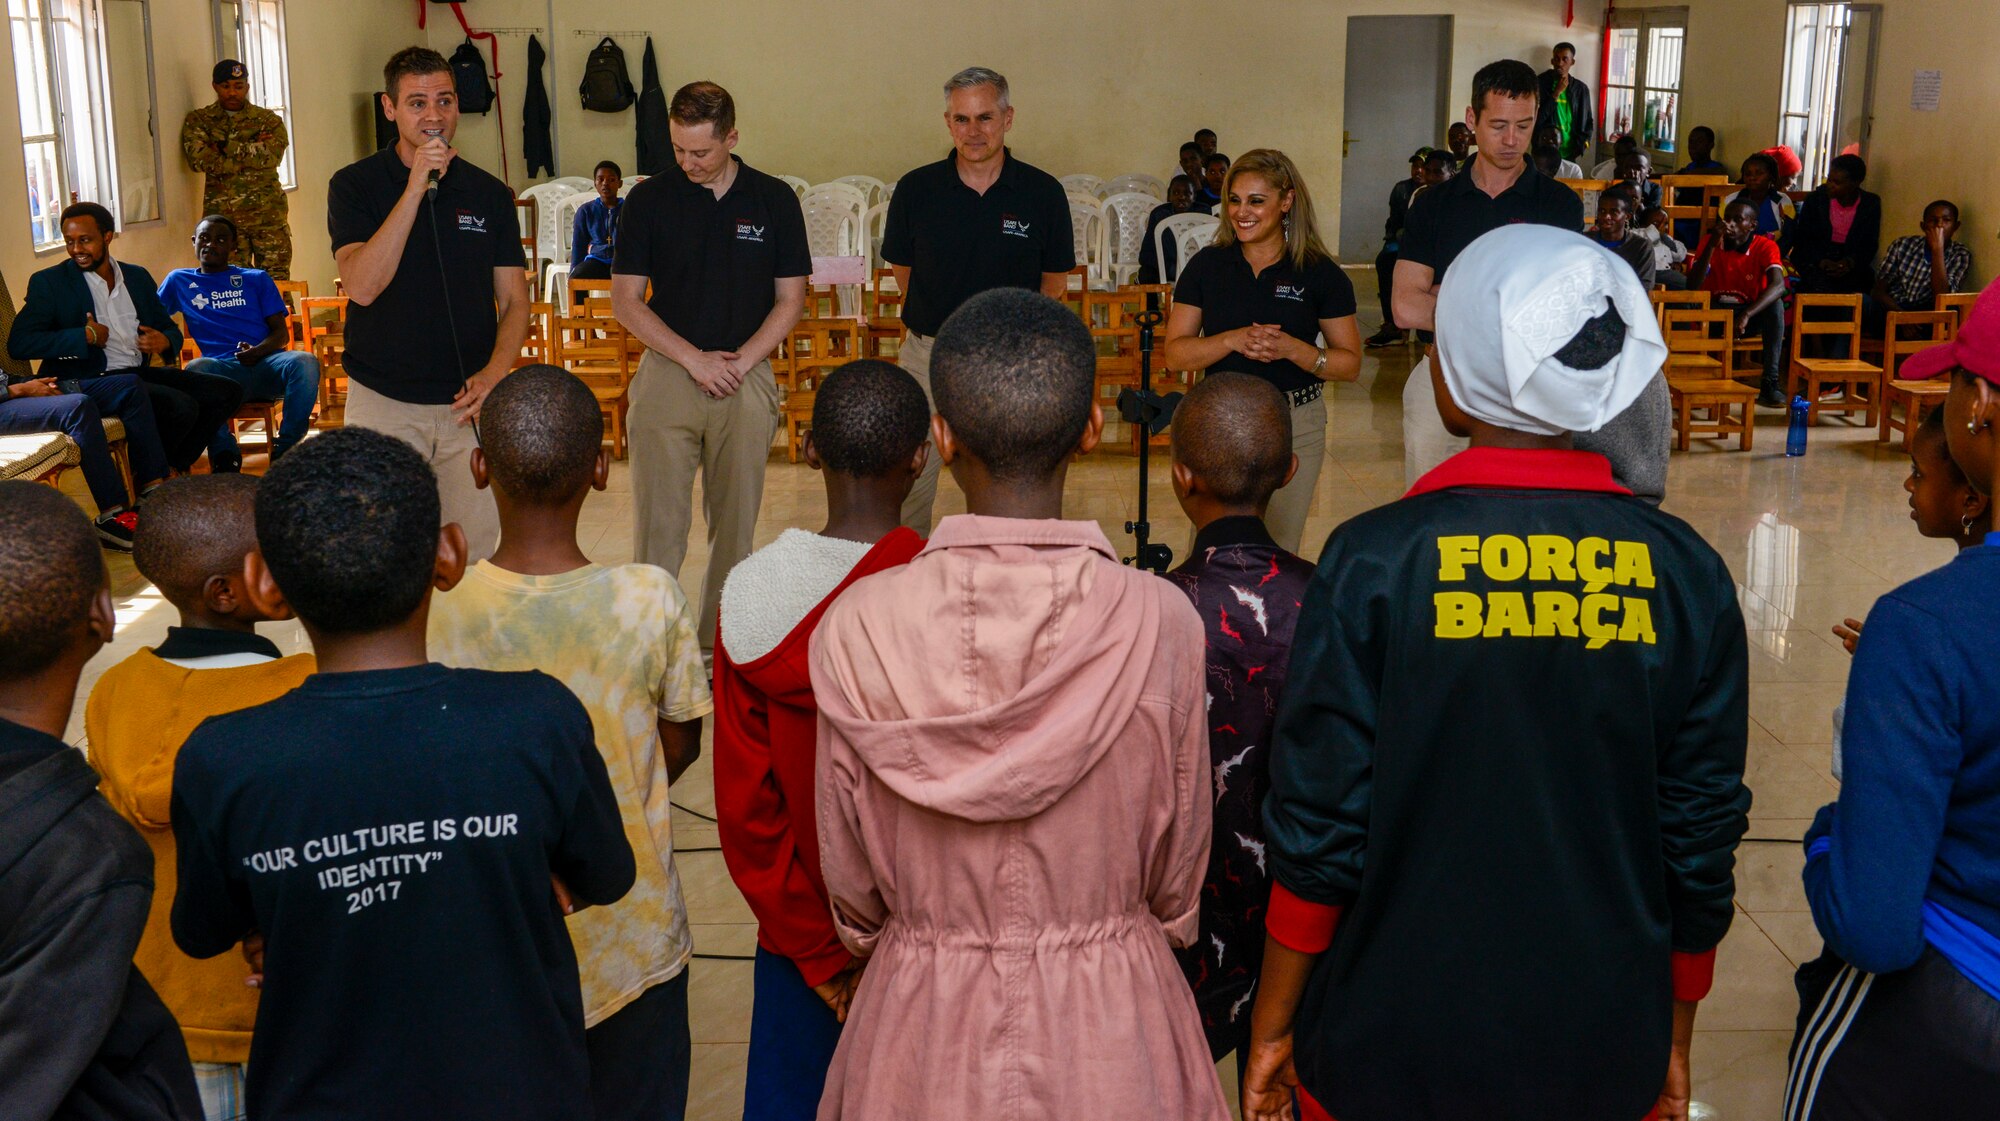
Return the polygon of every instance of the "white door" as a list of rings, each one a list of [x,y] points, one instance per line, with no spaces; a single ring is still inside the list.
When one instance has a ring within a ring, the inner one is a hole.
[[[1443,144],[1446,112],[1452,20],[1450,16],[1350,16],[1347,31],[1341,208],[1338,253],[1343,261],[1354,265],[1373,260],[1381,245],[1392,186],[1408,176],[1408,158],[1417,147]]]

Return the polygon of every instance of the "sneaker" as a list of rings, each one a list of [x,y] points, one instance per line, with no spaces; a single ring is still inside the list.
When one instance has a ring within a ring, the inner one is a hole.
[[[1385,327],[1364,341],[1364,346],[1368,348],[1383,348],[1402,344],[1405,340],[1404,332],[1393,328]]]
[[[135,511],[123,510],[101,516],[95,520],[94,525],[101,544],[104,548],[114,551],[128,553],[132,552],[138,515]]]
[[[1774,389],[1764,389],[1759,394],[1756,403],[1759,407],[1773,409],[1785,409],[1789,407],[1789,402],[1781,391]]]

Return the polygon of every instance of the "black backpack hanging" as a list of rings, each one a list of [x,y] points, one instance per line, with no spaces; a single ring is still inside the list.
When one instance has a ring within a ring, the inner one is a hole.
[[[449,60],[457,95],[459,112],[483,114],[492,111],[495,95],[488,74],[486,58],[468,37],[454,52]]]
[[[589,55],[579,87],[584,110],[611,113],[621,112],[634,104],[635,92],[622,50],[614,40],[607,36],[596,45]]]

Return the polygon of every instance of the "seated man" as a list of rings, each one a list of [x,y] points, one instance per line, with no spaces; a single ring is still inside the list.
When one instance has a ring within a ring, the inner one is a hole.
[[[1201,191],[1196,196],[1195,205],[1198,210],[1215,212],[1222,202],[1222,191],[1231,162],[1228,156],[1218,153],[1213,153],[1205,157],[1203,165],[1203,183]]]
[[[1583,173],[1581,166],[1562,155],[1559,131],[1554,128],[1543,128],[1536,136],[1533,150],[1538,169],[1552,178],[1583,179]],[[1553,170],[1541,169],[1542,148],[1546,147],[1554,151]]]
[[[1153,209],[1149,214],[1142,244],[1136,282],[1143,284],[1163,283],[1168,275],[1178,275],[1178,246],[1166,245],[1164,267],[1156,240],[1157,227],[1165,219],[1177,214],[1194,212],[1199,186],[1197,180],[1181,174],[1170,182],[1166,201]]]
[[[1651,290],[1655,281],[1654,247],[1652,242],[1636,231],[1634,220],[1638,207],[1628,184],[1619,184],[1599,194],[1595,224],[1589,235],[1594,241],[1608,249],[1632,266],[1643,288]]]
[[[1688,1115],[1692,1029],[1733,911],[1733,862],[1751,798],[1744,786],[1748,652],[1733,579],[1722,558],[1688,524],[1630,498],[1601,456],[1573,449],[1571,433],[1598,429],[1645,393],[1665,356],[1646,295],[1622,268],[1569,232],[1522,224],[1489,231],[1456,258],[1437,297],[1438,357],[1430,376],[1439,414],[1471,447],[1420,479],[1405,498],[1347,521],[1328,540],[1299,621],[1270,752],[1272,790],[1263,815],[1273,884],[1243,1099],[1245,1121],[1292,1119],[1294,1089],[1302,1117],[1619,1121]],[[1478,713],[1478,735],[1466,735],[1465,713]]]
[[[178,312],[204,355],[186,365],[187,372],[223,376],[242,386],[247,401],[283,400],[281,429],[270,437],[270,460],[274,462],[306,435],[318,397],[321,365],[311,353],[289,349],[288,309],[269,273],[230,265],[240,235],[231,218],[212,214],[199,222],[192,240],[200,267],[173,270],[157,290],[160,303],[171,314]],[[237,442],[227,422],[214,433],[208,445],[211,466],[241,461]]]
[[[1616,162],[1616,177],[1614,185],[1623,185],[1629,187],[1642,209],[1659,206],[1663,204],[1661,187],[1651,179],[1652,169],[1649,156],[1644,150],[1636,149],[1621,153]]]
[[[1684,268],[1690,254],[1684,243],[1675,236],[1674,227],[1664,207],[1653,207],[1642,212],[1636,231],[1652,246],[1655,284],[1669,290],[1684,290],[1687,285]]]
[[[1601,180],[1611,180],[1618,176],[1618,159],[1627,153],[1639,150],[1637,139],[1629,132],[1613,141],[1613,157],[1598,163],[1590,169],[1589,178]]]
[[[1688,175],[1726,175],[1726,167],[1713,157],[1717,139],[1714,130],[1708,126],[1698,125],[1689,131],[1686,140],[1686,149],[1690,160],[1675,174]]]
[[[1401,344],[1405,338],[1404,332],[1396,326],[1392,306],[1393,274],[1401,240],[1405,232],[1409,205],[1415,193],[1423,184],[1422,174],[1425,160],[1431,149],[1423,147],[1414,151],[1409,160],[1410,176],[1392,186],[1383,247],[1378,253],[1375,263],[1382,316],[1382,327],[1363,344],[1372,348]]]
[[[169,363],[179,358],[182,334],[157,299],[155,282],[146,269],[112,260],[110,246],[117,236],[110,212],[100,204],[85,202],[66,207],[60,219],[68,259],[34,274],[7,342],[13,357],[43,360],[39,372],[62,383],[79,382],[113,373],[129,373],[145,383],[156,425],[157,436],[168,466],[184,473],[201,457],[211,438],[242,402],[242,388],[226,378],[149,364],[156,358]],[[234,471],[239,463],[211,463],[211,471]]]
[[[1758,208],[1740,196],[1724,204],[1719,228],[1703,240],[1687,272],[1687,288],[1711,291],[1716,306],[1734,310],[1736,337],[1759,336],[1763,342],[1759,406],[1783,409],[1787,403],[1783,392],[1786,278],[1776,242],[1757,232]]]
[[[617,226],[623,201],[619,194],[623,184],[622,171],[617,163],[607,160],[599,163],[593,172],[593,184],[597,197],[582,204],[576,212],[573,223],[571,253],[571,279],[609,280],[614,261]]]
[[[1961,226],[1957,204],[1941,198],[1925,207],[1919,234],[1900,237],[1890,244],[1877,269],[1873,293],[1878,321],[1881,312],[1925,310],[1935,307],[1935,297],[1963,290],[1972,265],[1972,251],[1954,238]]]
[[[80,467],[98,513],[93,526],[104,548],[130,553],[137,519],[119,469],[110,452],[103,428],[103,416],[115,416],[124,422],[130,467],[143,495],[165,479],[168,471],[148,395],[139,379],[131,373],[103,375],[89,379],[18,378],[0,369],[0,434],[61,431],[76,444],[81,454]],[[0,301],[12,302],[0,284]]]
[[[1204,154],[1199,144],[1190,140],[1181,144],[1178,154],[1177,175],[1184,175],[1198,184],[1203,180],[1202,162]]]

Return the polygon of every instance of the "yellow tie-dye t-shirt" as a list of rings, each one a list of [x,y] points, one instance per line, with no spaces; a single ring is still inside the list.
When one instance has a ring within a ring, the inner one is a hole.
[[[692,943],[672,846],[668,779],[656,721],[686,721],[709,715],[713,706],[697,640],[695,614],[674,578],[657,566],[634,564],[610,567],[593,564],[561,575],[527,577],[481,562],[452,591],[434,597],[429,620],[430,657],[446,665],[494,670],[541,670],[567,685],[590,714],[598,749],[605,760],[637,866],[634,888],[615,905],[583,909],[567,920],[579,963],[586,1024],[593,1027],[651,987],[678,975],[692,955]]]

